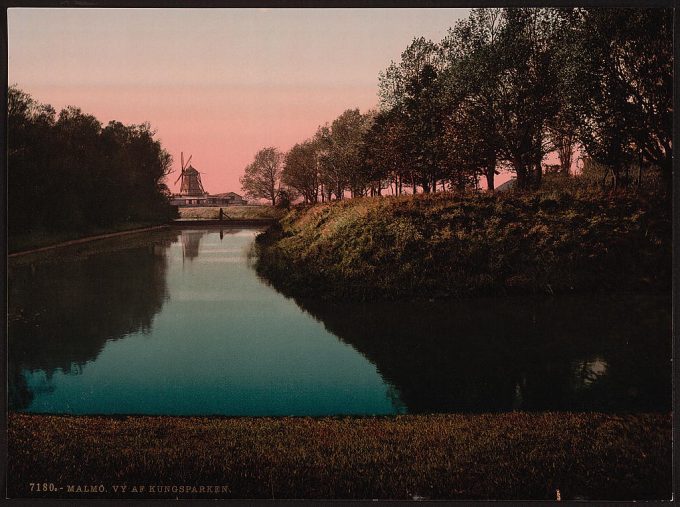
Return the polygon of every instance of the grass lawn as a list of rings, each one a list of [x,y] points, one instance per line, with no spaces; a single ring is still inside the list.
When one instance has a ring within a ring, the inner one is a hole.
[[[143,416],[115,417],[29,415],[12,413],[9,417],[9,457],[8,480],[10,497],[40,496],[89,498],[102,497],[290,498],[405,499],[555,499],[558,488],[562,499],[669,499],[671,494],[671,414],[610,415],[600,414],[514,412],[490,415],[412,415],[392,417],[282,418],[160,417]],[[68,486],[103,485],[104,493],[68,492]],[[55,492],[30,492],[30,482],[54,484]],[[185,486],[219,486],[218,492],[186,492]],[[144,494],[130,492],[133,485],[145,485]],[[114,492],[113,485],[127,485],[127,493]]]

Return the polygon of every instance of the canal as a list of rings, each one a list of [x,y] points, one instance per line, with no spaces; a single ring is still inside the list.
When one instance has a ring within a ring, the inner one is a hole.
[[[232,229],[172,229],[115,238],[9,259],[8,380],[10,410],[40,413],[273,416],[292,415],[375,415],[441,412],[473,413],[518,410],[588,410],[615,412],[671,411],[671,296],[631,294],[612,296],[563,296],[537,299],[511,298],[458,301],[333,303],[287,298],[255,274],[251,247],[258,230]]]

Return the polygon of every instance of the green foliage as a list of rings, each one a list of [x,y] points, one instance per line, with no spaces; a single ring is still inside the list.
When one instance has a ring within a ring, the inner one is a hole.
[[[167,200],[167,189],[162,182],[171,165],[171,157],[154,138],[154,133],[148,124],[126,126],[113,120],[105,127],[93,116],[85,114],[78,108],[68,107],[57,115],[51,106],[40,104],[15,86],[8,89],[8,217],[10,242],[18,236],[48,230],[53,233],[80,234],[137,223],[158,223],[167,221],[177,213]]]
[[[571,178],[557,175],[544,191],[532,193],[512,192],[495,194],[446,194],[356,199],[294,209],[281,220],[281,224],[258,238],[258,270],[278,288],[296,295],[313,294],[328,298],[412,298],[453,297],[477,294],[558,293],[589,291],[656,290],[670,288],[671,258],[670,240],[671,222],[669,201],[652,196],[628,194],[607,195],[588,187],[578,188]]]

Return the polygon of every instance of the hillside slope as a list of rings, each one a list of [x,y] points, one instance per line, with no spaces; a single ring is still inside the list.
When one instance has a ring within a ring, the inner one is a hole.
[[[614,195],[546,191],[528,194],[510,193],[453,195],[443,194],[351,199],[293,209],[257,241],[257,271],[282,292],[303,296],[311,295],[334,299],[380,298],[385,299],[457,297],[476,294],[547,293],[670,289],[671,267],[671,211],[667,200],[630,194]]]

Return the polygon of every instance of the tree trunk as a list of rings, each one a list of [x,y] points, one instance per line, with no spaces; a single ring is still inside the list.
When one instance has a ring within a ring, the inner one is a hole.
[[[513,160],[513,166],[515,170],[516,174],[516,187],[521,190],[526,190],[529,186],[529,181],[527,168],[519,156]]]
[[[534,167],[533,182],[533,186],[535,189],[539,189],[541,185],[542,181],[542,167],[540,161],[539,161],[535,163]]]
[[[573,145],[571,136],[563,136],[560,140],[558,148],[558,155],[560,162],[560,171],[565,175],[569,176],[573,155]]]
[[[486,169],[486,178],[488,190],[492,192],[495,190],[495,179],[496,161],[495,157],[488,162]]]

